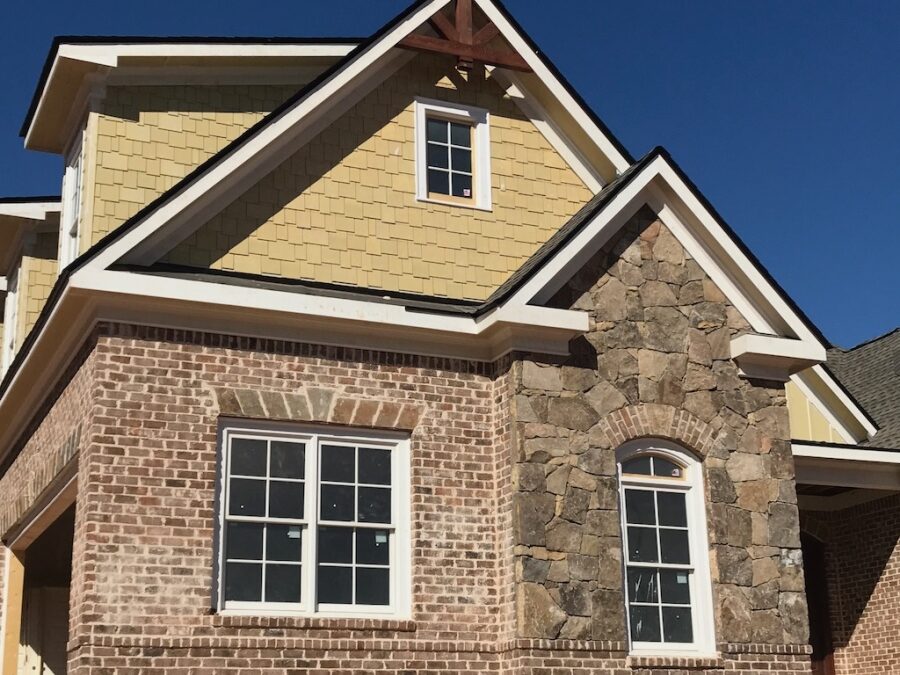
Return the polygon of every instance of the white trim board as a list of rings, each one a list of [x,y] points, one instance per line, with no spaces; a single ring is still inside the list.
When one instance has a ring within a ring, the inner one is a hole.
[[[0,202],[0,216],[41,221],[46,220],[48,213],[57,213],[61,211],[61,201],[46,201],[44,202],[10,202],[4,203]]]
[[[791,446],[796,468],[796,482],[809,484],[885,490],[900,490],[900,451],[896,452],[872,449],[807,444],[794,441]]]

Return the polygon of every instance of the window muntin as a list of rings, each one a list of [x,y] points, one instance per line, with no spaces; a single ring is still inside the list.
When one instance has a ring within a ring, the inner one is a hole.
[[[356,437],[343,434],[289,433],[247,430],[226,430],[224,434],[224,462],[219,597],[222,611],[245,613],[290,613],[340,615],[402,614],[408,611],[408,507],[400,508],[407,486],[408,457],[405,440]]]
[[[618,452],[619,460],[627,613],[632,651],[639,654],[695,653],[714,651],[704,508],[699,464],[669,443],[641,441],[628,444]]]
[[[427,201],[464,206],[486,210],[491,209],[491,181],[490,156],[489,113],[483,109],[419,98],[415,106],[417,199]]]
[[[429,116],[426,120],[426,133],[427,147],[426,156],[428,193],[429,197],[448,196],[458,199],[470,200],[474,198],[473,189],[473,151],[472,146],[473,128],[471,124],[442,118]]]

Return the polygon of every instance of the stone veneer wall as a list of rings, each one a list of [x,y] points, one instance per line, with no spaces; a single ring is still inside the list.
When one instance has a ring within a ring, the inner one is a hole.
[[[530,638],[595,641],[616,653],[627,641],[615,449],[630,438],[659,436],[683,444],[702,460],[706,493],[717,643],[723,651],[766,652],[778,647],[803,655],[809,631],[801,565],[798,518],[784,389],[780,383],[742,380],[729,356],[729,339],[749,326],[668,230],[644,209],[559,292],[552,304],[591,312],[590,332],[573,343],[573,355],[565,361],[525,360],[516,365],[517,391],[511,408],[516,421],[515,504],[516,570],[519,636]]]

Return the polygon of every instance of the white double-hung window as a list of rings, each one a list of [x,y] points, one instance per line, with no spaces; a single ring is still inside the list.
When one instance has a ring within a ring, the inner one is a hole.
[[[409,557],[408,440],[398,437],[358,435],[352,432],[243,429],[237,427],[224,429],[218,600],[220,611],[261,614],[296,614],[343,616],[406,616],[409,611]]]
[[[464,206],[486,210],[491,210],[491,181],[489,113],[483,109],[427,99],[417,98],[415,106],[417,199],[425,201]]]
[[[59,246],[59,267],[60,271],[77,257],[79,248],[83,178],[83,135],[79,133],[66,156],[65,172],[63,182],[63,197]]]
[[[712,654],[715,650],[711,604],[711,593],[701,466],[687,451],[664,440],[643,439],[625,444],[618,452],[622,523],[625,554],[626,597],[631,649],[634,654]]]

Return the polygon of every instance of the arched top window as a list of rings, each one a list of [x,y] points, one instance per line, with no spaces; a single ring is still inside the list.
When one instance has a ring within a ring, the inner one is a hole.
[[[641,439],[624,444],[617,452],[626,580],[626,598],[631,650],[634,654],[711,654],[715,651],[704,498],[701,464],[690,452],[673,443],[659,439]]]

